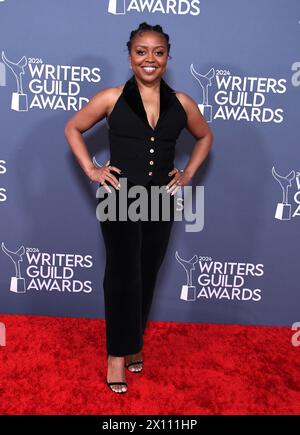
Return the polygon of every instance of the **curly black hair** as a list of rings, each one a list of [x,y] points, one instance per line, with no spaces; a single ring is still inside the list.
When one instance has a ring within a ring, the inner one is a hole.
[[[165,33],[160,25],[151,25],[145,22],[142,22],[137,29],[131,31],[129,40],[126,44],[128,49],[129,54],[131,50],[131,45],[132,41],[136,34],[138,34],[138,33],[146,30],[155,31],[161,34],[165,39],[167,44],[167,48],[168,54],[169,54],[171,46],[169,42],[169,35]]]

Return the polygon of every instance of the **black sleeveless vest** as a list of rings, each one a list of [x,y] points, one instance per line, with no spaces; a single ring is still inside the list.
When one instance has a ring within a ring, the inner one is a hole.
[[[107,120],[108,134],[110,150],[110,164],[116,166],[122,170],[122,174],[113,173],[117,178],[126,177],[132,183],[145,186],[152,180],[153,184],[165,185],[173,178],[167,175],[174,167],[175,147],[177,138],[187,123],[187,115],[174,90],[161,78],[160,83],[160,113],[158,121],[154,129],[150,126],[134,74],[124,85],[123,90]]]

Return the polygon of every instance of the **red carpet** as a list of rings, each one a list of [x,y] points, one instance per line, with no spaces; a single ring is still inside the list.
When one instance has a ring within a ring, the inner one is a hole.
[[[126,373],[128,393],[119,395],[111,392],[106,385],[105,334],[104,320],[13,315],[0,315],[0,321],[6,324],[6,346],[0,347],[0,414],[212,414],[298,414],[300,410],[300,347],[293,347],[291,343],[292,330],[287,327],[255,327],[231,325],[208,325],[168,322],[150,322],[144,341],[144,370],[141,374]]]

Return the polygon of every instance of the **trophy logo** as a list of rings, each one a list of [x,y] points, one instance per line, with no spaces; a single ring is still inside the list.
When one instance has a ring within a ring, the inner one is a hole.
[[[2,62],[0,62],[0,86],[4,87],[5,85],[6,87],[6,71],[5,64]]]
[[[14,264],[15,268],[15,276],[11,277],[10,287],[10,291],[17,293],[24,293],[26,292],[25,283],[25,279],[21,277],[20,264],[23,260],[22,257],[25,253],[25,249],[23,245],[15,252],[8,250],[5,246],[3,242],[1,246],[3,251],[6,255],[10,257],[10,258]]]
[[[186,273],[187,281],[186,285],[182,285],[180,299],[187,301],[195,301],[196,299],[196,287],[192,285],[192,270],[195,270],[195,265],[198,261],[198,257],[199,256],[195,255],[188,261],[183,259],[179,257],[178,252],[179,251],[176,251],[175,256],[176,260],[181,264],[184,269]]]
[[[272,173],[273,177],[277,180],[281,187],[282,191],[282,202],[277,204],[275,215],[275,218],[281,220],[290,220],[291,218],[291,205],[288,201],[288,190],[290,186],[291,188],[292,182],[291,184],[292,181],[295,177],[295,171],[293,170],[287,175],[286,176],[282,176],[277,173],[276,172],[274,166],[272,168]]]
[[[22,82],[22,77],[20,77],[26,73],[24,69],[27,65],[27,59],[25,55],[20,59],[18,63],[15,63],[7,59],[3,50],[2,52],[2,60],[12,72],[16,80],[17,84],[17,91],[12,93],[11,109],[17,111],[28,111],[28,105],[27,94],[23,93]]]
[[[108,11],[110,13],[116,15],[124,15],[126,11],[125,8],[125,0],[109,0]]]
[[[208,102],[208,87],[212,85],[212,80],[215,76],[215,72],[214,68],[212,68],[208,71],[206,75],[201,75],[200,73],[196,72],[193,66],[193,64],[191,64],[190,70],[192,74],[196,79],[200,85],[202,89],[202,103],[198,105],[199,109],[206,120],[208,122],[212,122],[212,107]]]

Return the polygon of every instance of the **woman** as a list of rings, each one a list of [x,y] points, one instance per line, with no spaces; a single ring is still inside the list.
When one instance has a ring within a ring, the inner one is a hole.
[[[129,60],[133,75],[124,85],[104,89],[91,98],[88,104],[73,116],[65,125],[65,135],[72,150],[84,172],[90,180],[98,183],[111,194],[110,186],[114,188],[117,198],[123,187],[121,181],[127,180],[127,187],[142,185],[148,190],[153,186],[166,186],[170,199],[180,186],[188,184],[208,154],[212,143],[212,134],[195,101],[183,92],[175,92],[162,78],[167,66],[170,48],[169,37],[159,25],[151,26],[144,22],[137,29],[132,31],[127,45],[129,54]],[[106,266],[103,284],[105,304],[107,355],[108,368],[106,381],[111,390],[118,393],[124,393],[128,389],[125,377],[125,366],[132,372],[140,372],[143,366],[142,347],[146,324],[152,301],[156,278],[166,252],[173,220],[173,213],[168,221],[162,221],[160,216],[159,221],[120,221],[118,216],[116,221],[100,221],[106,249]],[[95,168],[81,134],[107,116],[111,158],[104,166]],[[187,128],[197,140],[189,161],[182,172],[173,167],[174,152],[176,140],[183,128]],[[171,201],[171,211],[175,203]],[[150,209],[153,204],[149,201]]]

